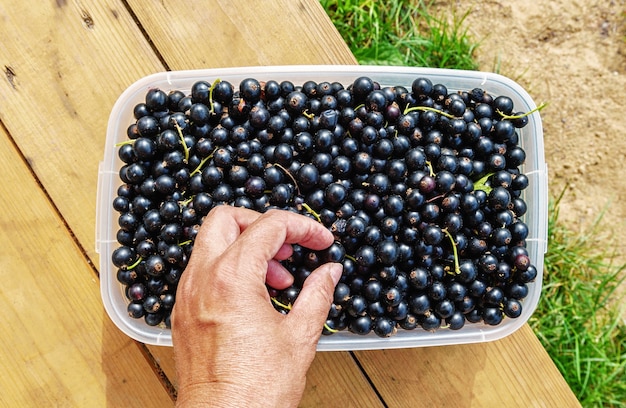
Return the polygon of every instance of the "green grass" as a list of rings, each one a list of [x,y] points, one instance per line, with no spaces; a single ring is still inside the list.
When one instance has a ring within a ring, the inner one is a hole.
[[[605,244],[611,240],[602,233],[601,218],[587,231],[575,234],[559,221],[559,197],[549,208],[548,245],[544,266],[544,286],[539,306],[529,322],[535,332],[576,396],[584,407],[626,407],[626,328],[623,320],[625,311],[616,292],[624,277],[624,267],[611,264],[614,255]]]
[[[624,278],[624,266],[613,265],[614,255],[606,245],[612,239],[602,234],[601,217],[589,231],[573,232],[559,220],[559,205],[562,195],[552,201],[549,211],[548,244],[544,267],[544,286],[539,306],[529,322],[534,331],[579,400],[584,407],[626,407],[626,329],[624,321],[625,312],[616,291]],[[478,44],[471,39],[463,25],[467,14],[460,16],[432,15],[431,2],[391,0],[383,2],[360,0],[320,0],[360,64],[421,66],[466,69],[477,69],[474,57]]]
[[[452,16],[452,21],[446,16],[437,16],[430,13],[430,2],[394,0],[381,1],[369,0],[320,0],[323,6],[360,64],[421,66],[428,67],[467,69],[476,69],[477,66],[472,56],[477,44],[470,41],[463,23],[467,14],[460,16]]]

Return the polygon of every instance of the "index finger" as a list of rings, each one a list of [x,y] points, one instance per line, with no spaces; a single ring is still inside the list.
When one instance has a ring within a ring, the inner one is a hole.
[[[284,244],[298,244],[304,247],[314,250],[324,249],[331,245],[334,239],[332,233],[321,224],[307,217],[289,211],[271,210],[262,215],[245,229],[240,236],[227,250],[230,256],[236,257],[247,270],[262,274],[263,281],[265,281],[265,275],[267,271],[267,262],[274,258]]]
[[[191,263],[199,262],[207,265],[211,263],[215,257],[219,256],[238,238],[242,231],[259,218],[261,214],[255,211],[243,208],[238,208],[224,205],[214,207],[205,218],[196,238],[192,255],[189,261]]]

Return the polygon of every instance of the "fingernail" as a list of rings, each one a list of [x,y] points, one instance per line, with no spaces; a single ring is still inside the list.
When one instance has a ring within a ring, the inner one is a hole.
[[[328,267],[331,278],[332,278],[335,285],[338,283],[341,278],[343,270],[343,265],[340,263],[329,263]]]

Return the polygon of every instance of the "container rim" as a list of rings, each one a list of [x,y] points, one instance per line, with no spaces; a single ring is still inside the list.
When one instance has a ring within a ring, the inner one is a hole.
[[[127,116],[134,99],[155,85],[176,88],[202,78],[207,80],[219,78],[223,79],[253,77],[271,77],[276,80],[287,79],[295,82],[308,77],[322,77],[337,76],[343,79],[362,75],[389,80],[407,76],[422,76],[436,78],[433,82],[446,84],[446,80],[467,82],[479,87],[495,86],[506,89],[522,102],[521,110],[528,111],[535,109],[536,105],[528,93],[516,82],[502,75],[490,72],[435,68],[391,66],[345,65],[277,65],[265,66],[231,67],[157,72],[139,79],[122,92],[112,108],[108,123],[104,157],[99,167],[96,213],[96,251],[100,254],[101,294],[106,311],[117,327],[130,337],[147,344],[171,346],[171,334],[169,329],[151,327],[128,317],[125,308],[121,309],[119,303],[122,298],[110,261],[110,255],[117,242],[111,228],[115,220],[110,203],[115,186],[119,184],[114,145],[120,136],[120,129],[126,129],[127,123],[119,123],[122,117]],[[529,115],[529,124],[532,128],[531,143],[536,148],[533,152],[533,165],[527,175],[532,176],[534,181],[533,194],[539,217],[533,221],[533,236],[529,238],[528,245],[532,245],[535,257],[533,261],[538,271],[534,289],[524,301],[526,318],[509,319],[508,324],[492,327],[476,325],[458,332],[439,330],[434,333],[429,333],[422,330],[418,336],[412,331],[404,331],[389,339],[385,339],[342,332],[329,336],[322,336],[316,348],[320,351],[386,349],[473,343],[497,340],[511,334],[524,325],[536,307],[540,296],[543,272],[543,258],[547,248],[547,168],[544,157],[542,127],[539,112]]]

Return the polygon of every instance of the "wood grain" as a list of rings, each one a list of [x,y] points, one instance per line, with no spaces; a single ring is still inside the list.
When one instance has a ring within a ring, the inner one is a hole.
[[[0,27],[0,68],[13,72],[10,82],[7,77],[0,81],[0,118],[13,137],[37,176],[43,184],[91,259],[96,259],[94,240],[95,211],[98,164],[103,158],[105,136],[109,112],[122,91],[136,80],[152,72],[163,70],[163,66],[120,1],[107,0],[99,2],[61,1],[53,2],[4,1],[0,8],[2,23]]]
[[[210,2],[181,2],[170,0],[148,3],[138,0],[130,0],[129,3],[141,24],[171,70],[265,65],[334,64],[356,64],[356,60],[321,6],[318,1],[294,0],[260,1],[253,5],[247,1],[217,0]]]
[[[32,177],[29,170],[10,142],[4,129],[0,126],[0,166],[3,177],[0,186],[0,278],[2,284],[0,295],[0,334],[0,358],[3,370],[0,380],[0,406],[15,407],[53,406],[68,407],[127,406],[127,401],[133,401],[133,406],[167,406],[172,401],[134,342],[117,330],[103,311],[99,295],[99,285],[94,272],[51,205]]]
[[[471,407],[556,407],[579,407],[579,403],[528,325],[524,325],[521,329],[509,336],[497,341],[479,344],[360,352],[355,353],[363,367],[389,407],[433,407],[452,406],[456,408]]]

